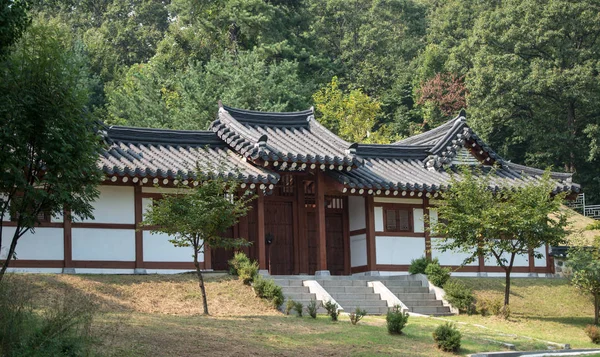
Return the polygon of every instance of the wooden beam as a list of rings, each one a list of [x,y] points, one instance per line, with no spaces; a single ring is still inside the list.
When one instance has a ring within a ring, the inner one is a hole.
[[[258,190],[257,207],[257,242],[259,269],[262,270],[267,270],[266,252],[265,235],[265,215],[264,194],[262,190]]]
[[[315,187],[315,205],[316,207],[315,212],[316,216],[315,221],[315,225],[317,236],[317,271],[323,271],[327,270],[326,234],[325,207],[325,187],[323,173],[321,170],[316,170]]]
[[[135,229],[136,227],[135,236],[135,269],[144,269],[143,246],[143,233],[142,226],[143,216],[142,193],[142,187],[139,185],[134,185],[134,207]]]
[[[423,215],[424,219],[425,241],[425,255],[428,260],[432,259],[430,230],[429,232],[430,227],[429,206],[429,198],[425,197],[423,199]]]
[[[374,200],[373,196],[367,196],[365,200],[366,228],[367,258],[367,271],[377,271],[376,254],[375,229],[374,214]]]
[[[309,272],[308,250],[309,248],[307,236],[307,213],[305,205],[304,176],[295,176],[296,180],[296,205],[298,221],[298,273],[303,274],[308,274]]]
[[[70,210],[66,209],[65,208],[63,216],[63,230],[64,252],[64,268],[73,268],[72,253],[72,219]]]
[[[351,264],[350,259],[351,261],[350,248],[350,240],[349,217],[349,205],[348,198],[347,196],[343,198],[343,225],[344,247],[344,274],[349,275],[351,274]]]

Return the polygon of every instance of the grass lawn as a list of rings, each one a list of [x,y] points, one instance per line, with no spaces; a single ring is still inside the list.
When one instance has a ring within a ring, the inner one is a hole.
[[[100,310],[94,326],[102,341],[100,348],[104,355],[121,356],[219,356],[242,355],[289,356],[373,356],[382,355],[425,356],[451,356],[436,349],[431,336],[432,331],[444,321],[438,319],[410,317],[404,336],[394,336],[387,334],[384,317],[367,317],[354,327],[345,315],[335,324],[323,315],[317,318],[286,316],[273,309],[263,300],[256,298],[251,289],[237,280],[228,278],[209,278],[207,285],[210,316],[202,316],[201,298],[194,274],[173,276],[17,275],[10,277],[30,284],[41,302],[53,295],[65,291],[89,294],[98,302]],[[562,343],[570,343],[575,347],[592,347],[582,329],[590,319],[592,307],[588,299],[579,295],[562,280],[538,279],[516,279],[513,300],[513,318],[508,321],[476,316],[451,317],[450,320],[469,323],[457,325],[463,334],[462,355],[485,351],[496,351],[505,349],[499,342],[514,343],[519,350],[546,349],[546,343],[526,338],[531,337]],[[467,283],[478,289],[478,293],[496,294],[501,292],[501,279],[464,279]],[[485,325],[491,328],[478,327],[473,324]]]

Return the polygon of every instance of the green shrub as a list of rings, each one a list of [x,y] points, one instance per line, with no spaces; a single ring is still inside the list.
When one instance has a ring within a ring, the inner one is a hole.
[[[460,349],[461,343],[461,334],[455,326],[451,323],[447,322],[447,323],[438,326],[434,331],[432,335],[435,342],[438,348],[444,351],[449,352],[456,352]]]
[[[337,321],[339,316],[338,307],[336,303],[333,303],[331,300],[326,302],[323,305],[326,310],[332,321]]]
[[[600,230],[600,221],[595,221],[595,222],[588,224],[585,228],[585,230]]]
[[[585,332],[592,342],[596,344],[600,344],[600,329],[595,325],[587,325],[585,329]]]
[[[241,265],[238,271],[239,277],[243,282],[244,284],[249,285],[253,282],[257,275],[258,275],[259,267],[258,263],[255,261],[253,261],[246,264]]]
[[[97,306],[90,297],[73,289],[65,289],[58,295],[51,296],[43,301],[43,306],[38,306],[35,301],[31,286],[22,282],[13,281],[10,276],[6,276],[0,285],[0,355],[4,357],[20,356],[61,357],[87,356],[91,354],[93,345],[95,341],[91,327],[94,316],[97,310]]]
[[[289,315],[291,310],[294,309],[295,303],[295,301],[291,299],[287,299],[286,303],[285,312],[286,315]]]
[[[444,285],[444,289],[446,294],[446,299],[450,304],[459,309],[460,312],[465,312],[470,315],[476,310],[474,305],[475,299],[472,290],[458,280],[451,279]]]
[[[257,275],[254,280],[253,285],[254,290],[257,296],[264,298],[271,302],[275,308],[279,309],[284,302],[284,298],[281,287],[275,284],[273,280],[269,279],[266,279],[259,275]]]
[[[248,258],[244,252],[240,251],[235,253],[233,258],[228,261],[229,267],[229,273],[236,276],[239,275],[239,271],[241,266],[250,263],[250,259]]]
[[[493,315],[501,317],[507,319],[510,315],[510,309],[508,306],[504,307],[503,298],[499,297],[494,297],[492,298],[479,298],[476,303],[476,311],[483,316]]]
[[[427,268],[425,269],[425,273],[427,276],[429,281],[434,285],[439,287],[443,287],[450,277],[450,268],[442,268],[437,261],[435,261],[428,264]]]
[[[425,274],[425,271],[428,265],[432,262],[438,262],[437,258],[433,260],[433,261],[425,257],[421,257],[421,258],[411,260],[411,263],[408,272],[411,274]]]
[[[402,334],[402,330],[406,325],[408,321],[409,315],[401,311],[401,306],[397,305],[392,308],[392,309],[388,311],[386,318],[388,332],[391,334]]]
[[[356,307],[355,311],[350,313],[349,315],[351,324],[354,325],[355,325],[367,314],[366,310]]]
[[[294,307],[294,309],[296,313],[297,317],[302,317],[303,313],[304,306],[303,305],[301,302],[295,302]]]
[[[309,304],[308,302],[307,309],[307,311],[309,315],[313,318],[316,318],[317,316],[317,311],[318,307],[317,302],[316,300],[311,300]]]

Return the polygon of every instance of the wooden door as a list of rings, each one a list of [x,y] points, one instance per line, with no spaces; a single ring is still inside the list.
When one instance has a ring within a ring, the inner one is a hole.
[[[344,231],[343,227],[344,223],[344,218],[342,213],[328,213],[326,216],[326,235],[327,239],[326,243],[327,249],[327,263],[328,269],[332,275],[345,275],[345,256]]]
[[[233,257],[234,253],[234,249],[228,249],[219,248],[215,249],[211,249],[211,255],[212,269],[215,271],[229,271],[229,266],[228,261]],[[233,237],[233,228],[231,227],[222,235],[229,238]]]
[[[266,245],[267,253],[267,259],[270,275],[288,275],[293,274],[294,263],[293,260],[294,247],[293,242],[293,202],[289,201],[267,201],[265,204],[265,235],[272,234],[273,240],[271,244]]]
[[[317,236],[315,220],[315,214],[314,210],[308,211],[307,209],[306,214],[306,235],[308,242],[308,265],[309,269],[308,274],[314,274],[317,269],[317,247],[318,243]]]

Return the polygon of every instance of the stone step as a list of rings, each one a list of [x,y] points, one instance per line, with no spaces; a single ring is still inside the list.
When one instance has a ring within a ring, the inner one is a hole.
[[[316,295],[313,293],[296,293],[286,294],[284,291],[284,297],[287,299],[291,299],[295,301],[305,301],[303,300],[309,301],[312,299],[316,299]]]
[[[383,315],[387,314],[388,310],[388,306],[363,306],[359,305],[358,307],[365,310],[369,315]],[[349,305],[350,306],[344,307],[344,312],[349,313],[351,313],[355,311],[357,306],[353,306]]]
[[[285,287],[282,287],[282,292],[285,294],[307,293],[309,293],[309,288],[304,286],[289,286]]]
[[[376,300],[381,300],[380,295],[380,294],[371,293],[369,294],[365,294],[345,293],[330,293],[333,299],[338,300],[338,299],[343,300],[363,300],[367,301]]]
[[[435,307],[422,306],[418,306],[416,307],[411,307],[410,306],[409,311],[421,314],[432,315],[434,315],[446,313],[450,313],[450,311],[448,307],[443,306]]]
[[[356,307],[357,306],[382,306],[387,307],[387,301],[381,300],[361,300],[363,301],[357,300],[337,300],[336,298],[336,302],[346,310],[346,306]]]
[[[403,293],[401,294],[395,294],[401,301],[410,300],[435,300],[435,294],[433,293]]]
[[[381,282],[385,285],[389,287],[421,287],[423,286],[421,281],[417,280],[381,280]]]
[[[366,294],[373,293],[373,288],[364,286],[365,287],[359,286],[335,286],[333,287],[326,287],[325,289],[329,294],[338,293],[345,293],[362,294]]]
[[[393,293],[397,294],[414,293],[429,293],[429,289],[425,287],[388,287],[390,286],[386,287]]]
[[[273,279],[276,284],[282,287],[289,287],[287,286],[294,287],[299,287],[303,286],[303,280],[289,279]]]
[[[429,306],[433,306],[431,307],[438,306],[443,306],[443,304],[441,300],[402,300],[403,303],[408,307]]]
[[[354,286],[359,287],[367,287],[367,281],[365,280],[316,280],[321,286],[327,289],[327,288],[332,287],[344,287],[348,286],[350,287]]]

